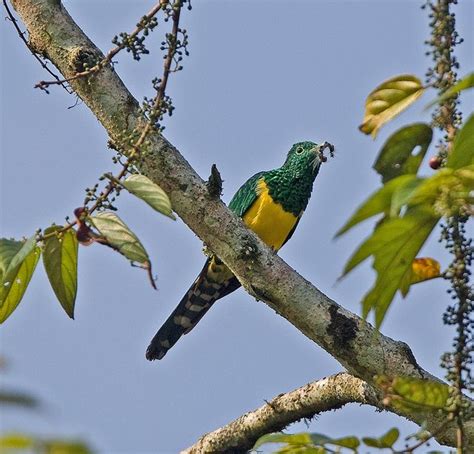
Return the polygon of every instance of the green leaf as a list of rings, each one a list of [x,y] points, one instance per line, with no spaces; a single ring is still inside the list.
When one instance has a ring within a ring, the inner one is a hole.
[[[392,386],[395,393],[402,397],[405,402],[413,405],[441,409],[446,408],[449,395],[449,387],[445,384],[437,382],[404,377],[397,377],[397,378]]]
[[[412,206],[423,204],[433,206],[439,196],[440,190],[442,187],[453,186],[453,178],[454,172],[452,169],[444,168],[437,171],[435,174],[428,178],[424,178],[419,185],[418,185],[409,198],[408,203]]]
[[[0,291],[0,323],[2,323],[8,318],[18,305],[22,298],[30,281],[41,253],[40,249],[36,245],[36,238],[34,236],[23,242],[17,242],[12,240],[0,239],[0,252],[1,284]]]
[[[77,291],[78,242],[74,231],[70,229],[60,234],[54,234],[65,227],[61,226],[50,226],[44,233],[46,237],[44,241],[43,258],[43,263],[49,280],[55,294],[63,308],[70,318],[74,319],[74,307]]]
[[[135,174],[128,177],[123,183],[123,185],[128,191],[144,201],[154,209],[159,212],[169,217],[174,220],[176,219],[172,212],[171,203],[167,195],[163,190],[144,175]]]
[[[65,439],[46,439],[34,437],[21,433],[11,433],[0,436],[0,453],[11,454],[15,452],[22,452],[26,450],[29,453],[33,451],[48,454],[92,454],[93,451],[84,443],[85,442]]]
[[[411,194],[407,202],[407,206],[412,206],[421,205],[434,207],[437,213],[446,217],[449,217],[468,212],[473,202],[472,191],[474,191],[474,165],[472,165],[454,170],[450,168],[444,168],[437,171],[433,176],[423,179]]]
[[[94,226],[99,232],[110,244],[114,248],[128,259],[141,265],[146,268],[150,266],[150,262],[148,254],[139,240],[136,236],[118,216],[111,212],[102,212],[90,218]]]
[[[431,142],[433,133],[431,128],[427,124],[421,123],[416,123],[411,125],[401,128],[389,137],[382,148],[373,167],[382,177],[383,183],[401,175],[408,174],[416,174]],[[419,152],[414,155],[413,151],[420,146]]]
[[[379,249],[374,256],[373,268],[377,271],[377,278],[374,286],[365,296],[362,302],[363,314],[365,318],[372,309],[375,313],[375,324],[378,329],[381,325],[385,315],[395,295],[396,291],[402,287],[406,274],[412,272],[412,262],[423,246],[439,220],[438,216],[433,215],[432,211],[424,208],[411,211],[402,218],[391,220],[381,227],[381,241],[386,240],[384,250]]]
[[[380,438],[381,444],[382,442],[383,447],[390,448],[391,448],[398,439],[400,435],[400,431],[396,428],[392,428],[385,434]]]
[[[452,149],[447,160],[447,167],[454,169],[458,169],[464,167],[474,164],[474,114],[471,115],[460,130],[457,132]]]
[[[398,440],[400,434],[398,428],[391,428],[387,433],[382,436],[378,438],[368,437],[364,437],[362,440],[367,446],[381,449],[388,448],[392,448],[393,444]]]
[[[367,446],[377,448],[381,448],[379,439],[371,437],[363,437],[362,440]]]
[[[433,409],[447,410],[450,393],[450,387],[443,383],[434,381],[408,377],[393,377],[380,376],[376,378],[376,383],[390,399],[392,405],[401,410],[410,411],[435,410]]]
[[[315,433],[302,433],[296,435],[308,435],[310,438],[310,442],[311,442],[315,445],[321,445],[321,446],[327,443],[332,443],[332,439],[329,437],[323,434]]]
[[[256,442],[253,448],[254,450],[260,447],[265,444],[270,443],[289,443],[293,445],[306,445],[312,443],[311,435],[308,433],[288,434],[282,433],[271,433],[261,436]]]
[[[326,454],[327,452],[324,447],[319,447],[304,445],[287,444],[276,451],[275,450],[275,454]]]
[[[370,256],[374,258],[373,266],[377,273],[375,285],[365,296],[362,302],[363,310],[363,316],[366,317],[371,310],[375,310],[375,326],[380,327],[385,314],[397,291],[404,281],[405,274],[411,272],[412,262],[423,245],[439,219],[432,209],[423,206],[410,209],[402,218],[389,219],[377,227],[371,236],[364,241],[348,261],[344,270],[343,276]]]
[[[19,433],[8,433],[0,436],[0,453],[7,453],[12,451],[10,450],[24,450],[32,448],[34,444],[35,440],[30,436]]]
[[[330,444],[337,446],[344,447],[356,451],[359,446],[360,446],[360,442],[358,438],[354,436],[348,436],[346,437],[335,439],[330,440]]]
[[[44,448],[45,454],[92,454],[92,450],[85,443],[81,441],[68,440],[60,439],[49,439],[47,440],[41,440],[41,444]]]
[[[439,97],[427,105],[426,108],[427,109],[433,106],[434,104],[441,103],[460,92],[474,87],[474,72],[469,74],[463,78],[454,85],[447,90]]]
[[[371,235],[364,241],[350,258],[346,264],[344,269],[343,276],[347,274],[366,259],[372,255],[385,255],[391,249],[391,245],[394,240],[403,244],[406,241],[410,242],[410,235],[415,233],[419,226],[436,216],[431,210],[420,209],[414,210],[401,218],[390,219],[378,226]]]
[[[390,217],[395,217],[399,216],[401,210],[404,206],[409,204],[415,192],[419,186],[423,183],[424,179],[420,178],[415,178],[413,179],[407,180],[406,184],[400,186],[396,188],[393,194],[391,202],[390,211]]]
[[[15,256],[22,247],[24,243],[20,241],[16,241],[11,239],[5,239],[3,237],[0,241],[0,281],[3,282],[3,278],[5,274],[9,264],[14,256]]]
[[[327,444],[342,447],[356,451],[356,449],[360,444],[358,438],[352,436],[335,439],[333,439],[325,435],[317,433],[299,433],[295,434],[273,433],[271,434],[266,434],[258,439],[253,448],[254,450],[260,447],[264,444],[271,443],[286,443],[287,445],[281,448],[276,452],[280,453],[295,452],[306,454],[324,452],[326,450],[320,451],[321,448]]]
[[[389,213],[393,212],[393,199],[396,193],[403,190],[406,188],[412,188],[420,181],[415,175],[404,175],[390,181],[370,196],[356,211],[342,228],[334,235],[337,237],[341,235],[359,223],[375,215],[383,213]],[[399,200],[397,206],[401,207]],[[398,211],[394,214],[397,215]]]
[[[337,237],[359,223],[372,216],[384,213],[386,218],[377,226],[376,230],[393,218],[397,218],[404,206],[411,208],[416,207],[420,210],[429,211],[435,209],[436,215],[433,210],[433,216],[438,217],[442,215],[447,217],[468,212],[473,200],[472,195],[474,188],[474,166],[468,166],[455,170],[447,168],[439,170],[432,177],[422,179],[412,175],[405,175],[392,179],[380,189],[369,197],[356,211],[344,226],[336,233]],[[347,263],[342,276],[346,275],[356,266],[371,255],[376,245],[364,243]]]
[[[365,109],[364,122],[358,127],[364,134],[370,134],[375,138],[381,126],[389,121],[405,109],[423,94],[424,88],[420,80],[416,76],[406,74],[393,77],[382,83],[371,92],[367,98],[365,105]]]

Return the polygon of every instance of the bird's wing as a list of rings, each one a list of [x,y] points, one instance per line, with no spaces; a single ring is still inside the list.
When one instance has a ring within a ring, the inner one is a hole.
[[[266,172],[259,172],[247,180],[239,189],[234,196],[229,204],[229,208],[240,217],[243,217],[255,201],[258,195],[257,190],[257,184],[260,179]]]
[[[229,204],[229,208],[240,217],[243,217],[257,199],[259,194],[257,188],[259,180],[263,177],[266,172],[259,172],[253,176],[243,185],[240,188],[236,193]],[[297,227],[303,213],[301,212],[296,222],[283,243],[282,246],[291,238]]]

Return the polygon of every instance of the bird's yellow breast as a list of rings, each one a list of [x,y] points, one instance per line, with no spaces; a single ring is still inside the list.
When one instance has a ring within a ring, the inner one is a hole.
[[[257,198],[243,217],[244,223],[251,229],[268,245],[276,250],[280,249],[291,231],[294,227],[298,219],[295,215],[289,212],[285,211],[281,204],[274,201],[270,195],[268,187],[262,178],[257,184]]]

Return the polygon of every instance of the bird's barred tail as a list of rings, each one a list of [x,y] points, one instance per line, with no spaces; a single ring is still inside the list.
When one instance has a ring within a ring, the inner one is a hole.
[[[191,331],[194,327],[210,308],[214,302],[235,290],[240,286],[239,282],[225,266],[224,264],[215,259],[210,259],[206,261],[203,269],[193,284],[172,313],[153,338],[145,353],[148,360],[162,359],[170,348],[178,341],[181,336]]]

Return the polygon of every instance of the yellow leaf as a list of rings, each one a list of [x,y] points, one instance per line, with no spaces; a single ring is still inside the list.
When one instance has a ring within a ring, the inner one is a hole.
[[[424,88],[420,80],[416,76],[406,74],[393,77],[382,83],[371,92],[367,98],[365,105],[365,113],[363,123],[358,127],[364,134],[370,134],[375,138],[381,126],[393,118],[405,109],[423,94]]]
[[[440,277],[441,271],[440,263],[436,260],[432,258],[426,257],[424,258],[415,258],[411,265],[411,270],[404,278],[404,282],[400,286],[400,290],[404,298],[408,293],[409,289],[411,285],[435,278]]]
[[[411,284],[416,283],[435,278],[440,276],[440,263],[436,260],[432,258],[416,258],[412,263],[412,274]]]

